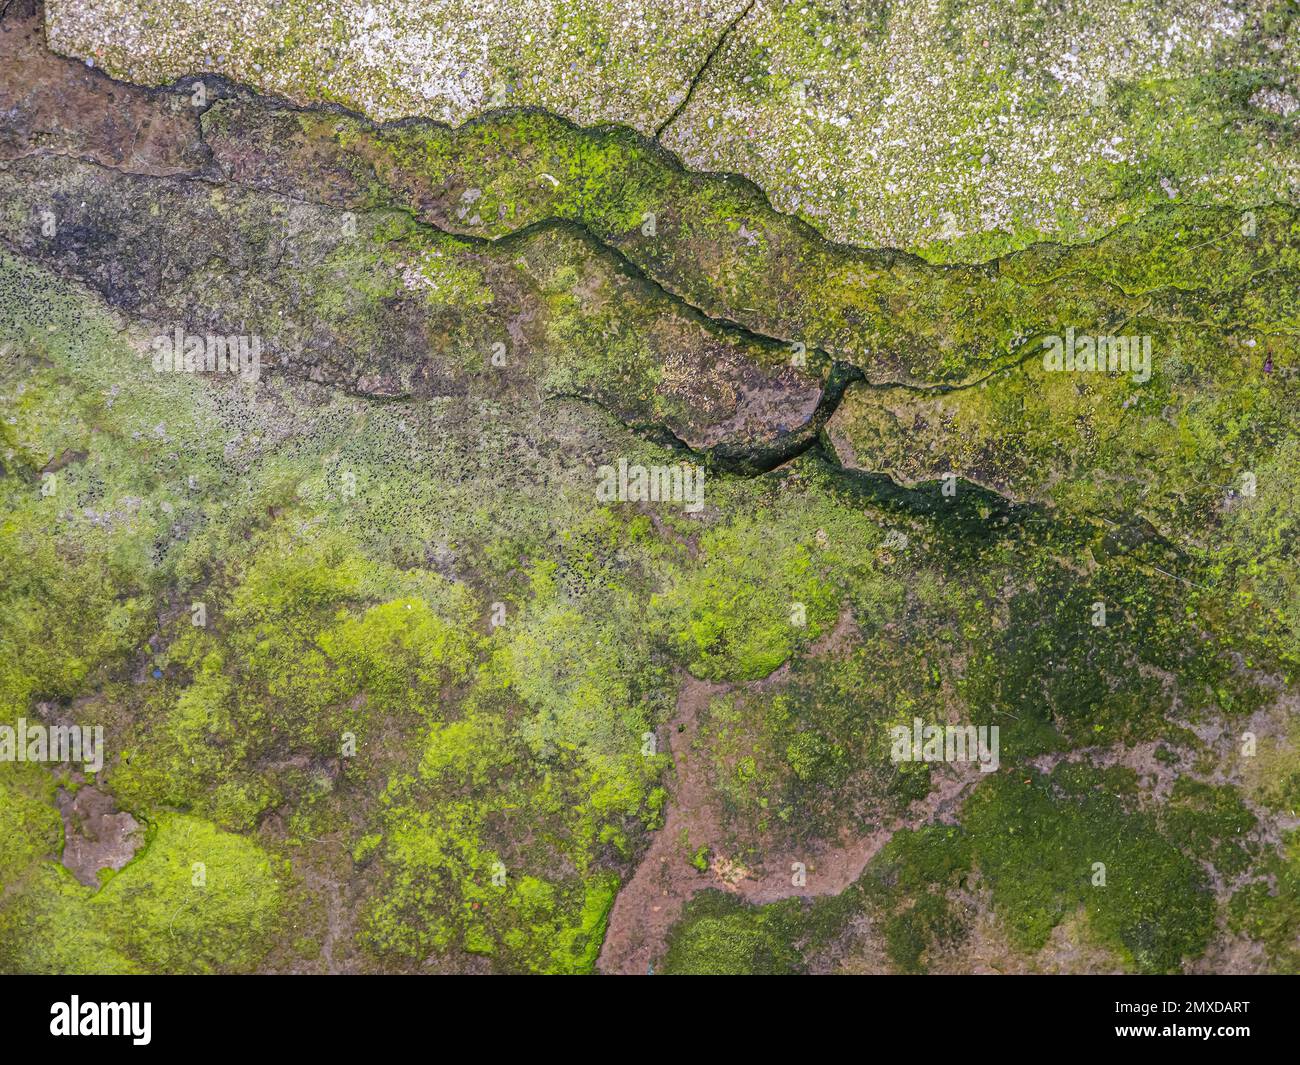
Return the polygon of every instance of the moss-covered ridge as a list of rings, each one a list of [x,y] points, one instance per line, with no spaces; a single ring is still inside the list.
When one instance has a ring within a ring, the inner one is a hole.
[[[304,345],[305,324],[284,340],[285,357],[305,371],[373,395],[394,397],[462,391],[461,369],[542,326],[552,347],[600,349],[600,358],[548,359],[544,392],[593,398],[628,422],[742,468],[768,469],[809,447],[828,421],[839,461],[911,485],[953,475],[1012,498],[1062,504],[1113,517],[1133,508],[1165,530],[1203,527],[1216,493],[1251,471],[1288,413],[1295,327],[1295,214],[1284,207],[1239,212],[1170,206],[1082,248],[1040,245],[979,267],[935,267],[909,256],[830,245],[801,223],[773,212],[760,192],[741,180],[689,173],[658,146],[622,128],[583,129],[533,110],[498,113],[454,130],[418,119],[380,127],[344,112],[290,109],[218,83],[212,107],[194,108],[180,141],[212,155],[192,176],[269,189],[293,199],[261,203],[233,194],[237,212],[310,213],[303,202],[328,204],[306,228],[355,229],[359,210],[369,249],[329,239],[308,241],[328,273],[365,272],[367,295],[312,308],[325,333]],[[1150,376],[1039,374],[1046,341],[1074,334],[1132,336],[1151,345]],[[154,172],[111,152],[91,108],[63,132],[60,150]],[[140,111],[141,129],[178,121],[176,94],[120,88]],[[1194,485],[1168,483],[1189,438],[1205,440]],[[432,324],[397,301],[405,287],[435,292]],[[541,259],[542,293],[504,269],[482,270],[487,263],[533,266]],[[595,258],[608,278],[582,293],[564,287]],[[270,229],[241,228],[236,243],[273,246]],[[1242,427],[1260,384],[1270,416]],[[630,292],[645,300],[645,314],[609,313]],[[421,365],[410,357],[412,345],[452,355]],[[177,233],[172,244],[202,249],[209,238]],[[432,231],[382,211],[394,208],[437,227]],[[789,412],[775,415],[764,393],[778,394]],[[818,397],[801,364],[827,382]],[[373,273],[371,256],[385,260],[389,281]],[[20,156],[34,147],[21,134],[11,151]],[[63,62],[46,57],[45,75],[54,78]],[[54,241],[45,254],[81,254]],[[1221,398],[1208,408],[1198,397],[1208,388]],[[1120,493],[1085,484],[1099,476]],[[839,411],[842,388],[861,376]],[[852,274],[852,292],[834,279]],[[661,328],[665,310],[678,324]]]
[[[1171,205],[1083,246],[1040,245],[976,266],[938,267],[903,252],[854,248],[828,242],[803,222],[775,211],[761,191],[741,178],[691,172],[656,144],[620,128],[579,129],[553,116],[527,111],[494,114],[454,130],[418,119],[381,126],[344,114],[271,107],[260,101],[220,101],[204,115],[204,131],[217,163],[233,180],[355,207],[378,204],[398,205],[448,231],[491,241],[558,217],[580,224],[659,283],[710,315],[790,345],[802,344],[859,367],[873,383],[962,384],[1013,361],[1027,343],[1071,325],[1100,333],[1189,291],[1224,300],[1265,272],[1283,290],[1296,267],[1297,214],[1282,206],[1241,211]],[[1263,332],[1295,329],[1294,309],[1274,301],[1257,306],[1237,325]]]
[[[344,208],[395,207],[468,240],[495,240],[542,225],[568,221],[619,254],[626,266],[719,322],[732,323],[785,349],[791,359],[819,351],[857,367],[874,383],[961,385],[1014,362],[1043,336],[1073,328],[1102,335],[1141,312],[1181,319],[1180,297],[1241,307],[1243,287],[1256,289],[1246,314],[1230,314],[1235,329],[1262,334],[1294,332],[1295,312],[1277,293],[1295,290],[1297,218],[1292,208],[1262,204],[1235,209],[1169,204],[1082,246],[1039,245],[974,266],[937,267],[904,252],[849,247],[827,241],[804,222],[774,210],[763,191],[741,177],[691,172],[659,144],[623,126],[584,128],[536,109],[495,111],[455,129],[421,118],[379,125],[340,109],[305,109],[272,102],[211,78],[196,105],[192,83],[151,91],[121,84],[40,50],[36,63],[51,81],[76,77],[78,85],[111,86],[115,112],[128,105],[136,124],[130,142],[169,123],[179,131],[192,165],[196,149],[205,161],[190,172]],[[154,163],[111,148],[96,109],[110,106],[103,92],[94,104],[43,118],[61,133],[34,143],[19,120],[13,154],[51,149],[112,160],[130,170],[158,173]],[[33,105],[30,96],[13,94],[20,120]]]
[[[376,210],[359,214],[192,179],[131,176],[57,156],[14,161],[0,176],[8,191],[2,239],[99,289],[113,305],[156,324],[160,335],[239,335],[260,337],[262,371],[308,377],[381,399],[414,400],[479,392],[535,403],[572,394],[599,402],[633,426],[665,426],[694,448],[764,446],[812,420],[821,396],[825,362],[792,366],[779,346],[715,324],[659,293],[582,234],[543,226],[509,247],[479,247],[439,233],[400,212]],[[64,219],[50,240],[29,224],[47,202]]]

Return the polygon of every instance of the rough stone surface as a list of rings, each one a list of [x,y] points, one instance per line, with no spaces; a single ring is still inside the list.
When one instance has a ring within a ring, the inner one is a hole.
[[[1166,201],[1239,206],[1295,201],[1300,178],[1295,132],[1300,23],[1283,0],[1176,0],[1154,12],[1117,0],[1059,0],[1024,12],[1002,3],[877,2],[576,4],[239,3],[179,7],[150,0],[53,1],[50,6],[51,45],[131,80],[157,84],[207,70],[303,102],[332,101],[382,120],[421,115],[457,124],[498,107],[540,106],[585,125],[616,121],[661,139],[695,168],[739,173],[753,179],[782,211],[802,216],[838,242],[923,250],[939,260],[977,260],[1038,239],[1085,241]]]
[[[120,870],[135,854],[144,842],[145,828],[129,813],[118,809],[112,797],[92,787],[80,787],[73,795],[61,790],[58,803],[65,825],[65,839],[62,857],[63,864],[84,886],[99,887],[101,870]]]

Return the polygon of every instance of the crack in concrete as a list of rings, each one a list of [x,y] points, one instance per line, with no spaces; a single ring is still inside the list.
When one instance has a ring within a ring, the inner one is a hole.
[[[724,44],[736,28],[749,14],[755,5],[756,0],[749,0],[741,12],[726,26],[694,76],[690,80],[684,97],[667,117],[656,129],[653,135],[654,141],[659,141],[666,130],[676,119],[689,103],[696,89]]]

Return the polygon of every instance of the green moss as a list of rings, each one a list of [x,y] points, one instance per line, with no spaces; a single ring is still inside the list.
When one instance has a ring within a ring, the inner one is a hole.
[[[547,971],[554,974],[581,974],[594,972],[603,941],[608,918],[616,897],[619,884],[617,877],[606,874],[592,877],[586,882],[582,910],[576,925],[560,935],[558,945],[552,950],[552,965]]]
[[[434,723],[424,736],[417,777],[398,773],[390,779],[379,820],[383,842],[366,845],[376,857],[381,876],[366,910],[362,940],[379,956],[412,959],[461,951],[489,956],[501,971],[586,972],[593,968],[619,879],[598,866],[627,857],[632,828],[661,818],[665,792],[654,786],[666,759],[643,751],[645,735],[665,712],[664,692],[645,637],[632,622],[638,602],[636,569],[617,564],[621,554],[645,550],[644,537],[603,513],[570,530],[552,559],[532,567],[519,602],[510,605],[451,720]]]
[[[970,843],[961,829],[945,826],[935,826],[897,833],[873,859],[854,888],[876,912],[881,923],[887,955],[894,966],[903,973],[926,972],[926,953],[934,947],[949,948],[960,942],[965,930],[947,894],[951,889],[964,885],[971,862]]]
[[[1246,786],[1243,790],[1255,800],[1271,810],[1282,811],[1300,810],[1300,723],[1293,722],[1285,733],[1277,736],[1258,737],[1255,750],[1251,756],[1241,758],[1240,762]]]
[[[970,834],[972,852],[1013,943],[1028,951],[1043,947],[1054,927],[1082,905],[1091,935],[1121,953],[1140,972],[1178,971],[1183,961],[1201,954],[1213,929],[1215,906],[1204,872],[1163,835],[1148,814],[1128,811],[1112,794],[1078,778],[1048,778],[1028,770],[1024,775],[998,775],[984,782],[971,800],[962,823]],[[1105,886],[1100,886],[1098,863],[1104,864]]]
[[[706,532],[700,539],[700,562],[652,601],[652,607],[664,620],[674,648],[695,675],[707,679],[755,679],[767,676],[795,651],[833,624],[838,607],[835,589],[819,571],[813,545],[793,522],[783,527],[751,519],[742,519]]]
[[[196,806],[232,828],[246,828],[288,789],[301,795],[307,782],[258,769],[286,735],[321,758],[340,756],[346,743],[364,754],[373,746],[380,722],[405,722],[407,726],[438,715],[443,688],[468,676],[475,639],[464,627],[470,606],[462,592],[438,580],[411,580],[393,569],[371,566],[345,538],[325,537],[303,547],[275,534],[260,540],[261,551],[225,597],[216,586],[207,589],[208,624],[200,628],[182,622],[164,660],[169,668],[191,678],[157,693],[163,706],[135,738],[140,748],[111,775],[117,792],[141,807],[167,803]],[[395,592],[399,597],[368,607],[365,602]]]
[[[1294,212],[1284,207],[1256,207],[1273,196],[1238,201],[1253,211],[1247,236],[1240,207],[1169,204],[1158,183],[1161,161],[1135,178],[1131,209],[1090,234],[1102,239],[1076,247],[1032,244],[1036,227],[971,238],[963,247],[978,258],[1003,255],[993,266],[935,268],[916,258],[828,243],[793,218],[776,213],[759,191],[723,176],[685,172],[622,129],[579,130],[542,114],[500,114],[455,130],[417,123],[382,129],[354,119],[289,117],[295,132],[285,137],[257,103],[223,102],[233,126],[284,163],[258,180],[292,192],[294,179],[311,183],[325,156],[341,170],[363,159],[377,175],[342,189],[332,181],[327,194],[358,209],[383,204],[402,207],[459,234],[503,238],[549,221],[578,222],[657,281],[714,317],[739,323],[760,334],[797,340],[861,367],[874,382],[926,383],[972,381],[1013,362],[1029,339],[1093,323],[1122,323],[1145,314],[1144,332],[1198,317],[1225,324],[1215,305],[1223,300],[1250,304],[1249,324],[1260,333],[1294,332],[1284,285],[1246,296],[1242,289],[1261,271],[1294,271]],[[632,355],[639,344],[622,334],[597,361],[612,361],[640,388],[653,387],[653,374]],[[587,341],[568,319],[576,291],[552,295],[560,332]],[[1165,288],[1204,291],[1209,299],[1141,299]],[[990,120],[1004,116],[999,98],[977,95],[978,104],[991,106]],[[1165,358],[1186,335],[1158,338]],[[582,372],[582,362],[565,367],[565,376]],[[1037,390],[1029,387],[1023,397],[1033,407]],[[643,230],[648,215],[655,216],[654,233]],[[794,161],[782,173],[805,170]],[[1050,410],[1069,404],[1057,396]],[[1240,191],[1223,193],[1236,203]]]
[[[1300,885],[1300,833],[1293,831],[1284,838],[1281,853],[1263,861],[1257,871],[1263,876],[1244,885],[1233,895],[1229,909],[1229,923],[1233,930],[1244,933],[1262,944],[1275,971],[1292,974],[1300,970]]]
[[[0,831],[7,842],[0,860],[0,895],[21,890],[24,881],[38,863],[56,856],[61,849],[63,841],[63,826],[58,812],[49,800],[49,794],[32,793],[36,788],[50,788],[50,780],[30,765],[31,772],[20,772],[29,767],[6,763],[0,781]]]
[[[674,975],[769,975],[802,972],[803,964],[793,942],[797,932],[798,902],[758,908],[749,906],[734,896],[711,890],[696,896],[687,904],[682,917],[670,933],[662,972]]]
[[[0,955],[14,958],[15,971],[54,973],[123,973],[142,972],[207,973],[251,970],[268,951],[281,925],[288,872],[248,839],[222,832],[208,822],[172,814],[151,825],[149,843],[134,859],[96,891],[80,886],[64,868],[49,861],[39,865],[27,890],[0,910],[0,941],[7,945]]]
[[[386,795],[382,839],[366,838],[361,857],[378,854],[382,880],[366,909],[362,942],[375,954],[416,959],[459,951],[490,956],[504,972],[592,972],[619,880],[608,873],[543,877],[525,871],[531,866],[553,863],[558,851],[579,867],[590,863],[581,829],[569,814],[584,782],[580,774],[500,776],[500,767],[519,763],[518,738],[487,749],[497,753],[488,781],[477,784],[452,775],[424,785],[408,780],[393,780]],[[554,833],[561,825],[568,838],[551,838],[520,848],[518,838],[501,833],[503,819],[525,834],[537,829]]]
[[[179,972],[249,971],[265,954],[280,926],[288,878],[286,868],[245,837],[222,832],[208,822],[175,814],[154,822],[146,848],[107,882],[91,903],[107,931],[139,962],[154,971]]]
[[[37,866],[25,892],[0,908],[0,971],[26,974],[129,975],[147,971],[105,927],[100,913],[93,905],[92,890],[81,886],[63,866],[48,861]]]
[[[770,832],[808,846],[820,839],[837,839],[844,832],[868,832],[882,809],[899,809],[929,791],[929,766],[923,763],[894,764],[890,758],[888,725],[901,717],[908,721],[933,694],[923,680],[924,656],[918,647],[900,655],[897,644],[882,636],[851,652],[795,660],[787,681],[766,692],[720,696],[711,702],[701,720],[695,745],[711,762],[713,780],[733,844],[742,850],[755,849],[758,858]]]
[[[1181,775],[1175,782],[1169,800],[1161,810],[1160,819],[1165,835],[1185,853],[1210,862],[1225,877],[1236,877],[1248,868],[1258,847],[1247,837],[1257,825],[1257,819],[1245,806],[1237,789],[1229,785],[1209,785]]]
[[[1215,913],[1203,860],[1227,878],[1260,866],[1250,815],[1231,788],[1180,781],[1168,802],[1144,811],[1134,775],[1062,765],[1050,778],[1020,767],[1039,754],[1157,739],[1182,754],[1192,741],[1177,719],[1244,718],[1272,696],[1251,671],[1294,665],[1290,391],[1280,370],[1294,368],[1295,211],[1264,209],[1250,238],[1235,211],[1170,207],[1083,248],[1034,247],[984,266],[940,270],[904,255],[829,246],[736,181],[688,173],[623,130],[577,130],[539,114],[515,113],[455,130],[275,111],[245,100],[209,111],[208,135],[265,169],[241,178],[300,198],[185,182],[162,183],[39,156],[13,164],[0,220],[12,246],[34,257],[29,210],[52,193],[83,204],[108,249],[57,260],[128,311],[243,322],[289,358],[246,394],[191,375],[156,375],[101,307],[45,272],[0,256],[0,341],[21,346],[3,370],[5,467],[0,492],[0,693],[7,716],[50,703],[111,727],[114,757],[101,785],[155,827],[148,848],[95,894],[54,865],[60,829],[44,771],[0,783],[0,819],[16,843],[0,862],[0,934],[22,970],[213,971],[266,966],[265,943],[318,960],[324,925],[281,936],[294,888],[273,847],[356,896],[362,966],[418,969],[427,962],[511,972],[591,972],[615,893],[665,814],[667,757],[647,743],[672,716],[682,672],[740,686],[708,706],[695,737],[722,808],[726,853],[761,854],[775,839],[814,845],[872,831],[930,791],[929,766],[888,760],[888,726],[916,718],[1000,725],[1007,775],[981,779],[962,825],[899,833],[843,898],[755,907],[715,894],[693,901],[669,942],[668,971],[797,971],[864,912],[881,931],[892,967],[919,972],[962,941],[959,894],[976,868],[1017,946],[1032,951],[1082,906],[1090,935],[1142,971],[1174,970],[1205,947]],[[1069,321],[1129,322],[1168,343],[1150,386],[995,371],[983,388],[934,391],[1002,368],[1047,328]],[[871,376],[845,400],[845,433],[887,477],[837,467],[825,446],[767,475],[733,476],[720,456],[789,429],[795,405],[811,403],[828,354],[854,362]],[[669,430],[710,456],[704,513],[593,505],[593,467],[612,456],[680,461],[625,430]],[[1240,921],[1285,965],[1290,873],[1274,868],[1241,892]],[[788,347],[708,321],[690,307],[811,346],[809,374],[790,373]],[[817,30],[789,11],[792,51],[810,63],[826,60]],[[943,467],[969,477],[956,503],[918,484]],[[1248,464],[1260,473],[1259,497],[1225,499],[1222,486]],[[508,374],[484,364],[511,308]],[[786,92],[790,71],[776,71],[754,92]],[[157,246],[176,256],[148,292]],[[42,497],[40,472],[53,463],[60,488]],[[1107,887],[1092,887],[1092,862],[1107,863]]]

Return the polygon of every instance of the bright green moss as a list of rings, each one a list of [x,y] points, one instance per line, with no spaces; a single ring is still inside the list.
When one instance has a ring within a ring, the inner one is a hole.
[[[250,840],[222,832],[209,823],[180,815],[169,815],[150,826],[150,839],[143,851],[96,892],[75,882],[69,872],[53,862],[40,863],[27,890],[0,910],[0,956],[15,958],[16,971],[53,973],[208,972],[252,970],[267,952],[281,923],[288,872]]]
[[[23,881],[37,863],[57,855],[63,844],[63,827],[59,814],[46,796],[29,794],[34,788],[49,787],[50,781],[35,766],[6,763],[0,771],[0,831],[7,843],[0,857],[0,895],[20,890]]]
[[[267,855],[254,842],[192,817],[166,815],[150,826],[150,840],[133,861],[109,879],[90,904],[104,926],[127,953],[151,970],[169,972],[247,971],[254,968],[274,940],[282,916],[288,877],[286,866]]]
[[[454,956],[461,951],[490,957],[501,971],[591,972],[618,879],[595,868],[600,858],[620,860],[629,853],[628,829],[661,816],[665,792],[652,789],[666,759],[644,751],[645,737],[665,710],[646,634],[635,625],[637,568],[625,565],[646,548],[645,536],[602,513],[567,531],[553,559],[533,566],[518,603],[508,603],[465,696],[424,737],[417,776],[392,776],[378,817],[383,841],[365,843],[380,868],[380,880],[367,906],[362,935],[364,946],[381,957],[417,959],[432,953]]]
[[[33,868],[31,880],[23,893],[0,908],[0,971],[11,973],[97,975],[139,974],[147,971],[106,928],[101,912],[94,907],[92,891],[78,883],[67,869],[53,862],[44,862]]]
[[[801,537],[802,530],[793,522],[783,527],[745,518],[709,531],[700,538],[700,562],[652,602],[653,609],[663,618],[674,647],[697,677],[712,679],[756,679],[770,674],[798,648],[833,625],[838,606],[836,590],[820,573],[813,543]]]
[[[595,971],[595,966],[602,944],[609,914],[613,906],[619,885],[618,878],[608,874],[599,874],[586,880],[582,908],[576,926],[564,929],[557,937],[559,941],[552,951],[551,966],[547,971],[553,974],[587,974]]]
[[[903,973],[925,972],[925,955],[932,947],[949,948],[961,940],[963,926],[947,896],[948,890],[964,885],[971,861],[970,843],[961,829],[948,826],[934,826],[897,833],[873,859],[853,889],[880,915],[886,951],[892,964]]]
[[[495,770],[488,783],[476,785],[456,775],[439,776],[422,786],[406,779],[391,782],[386,798],[382,843],[367,836],[362,858],[377,852],[383,879],[365,913],[362,936],[365,947],[381,956],[415,959],[460,951],[491,956],[502,970],[514,972],[592,972],[619,881],[608,873],[546,879],[525,870],[558,850],[574,864],[587,865],[582,834],[563,827],[581,791],[581,779],[566,773],[536,778],[522,772],[507,780],[498,772],[503,766],[521,766],[517,742],[484,749],[496,752]],[[504,818],[529,836],[535,829],[566,832],[567,838],[540,839],[521,850],[518,837],[501,835],[499,824]]]
[[[881,808],[900,808],[929,791],[930,767],[923,763],[893,764],[889,752],[889,725],[897,719],[911,720],[935,695],[925,680],[925,661],[919,647],[901,655],[892,640],[870,639],[854,651],[794,660],[788,681],[770,692],[720,696],[710,703],[700,725],[696,746],[711,762],[713,783],[735,845],[762,853],[764,837],[773,832],[809,845],[816,839],[837,839],[842,833],[867,831]]]

